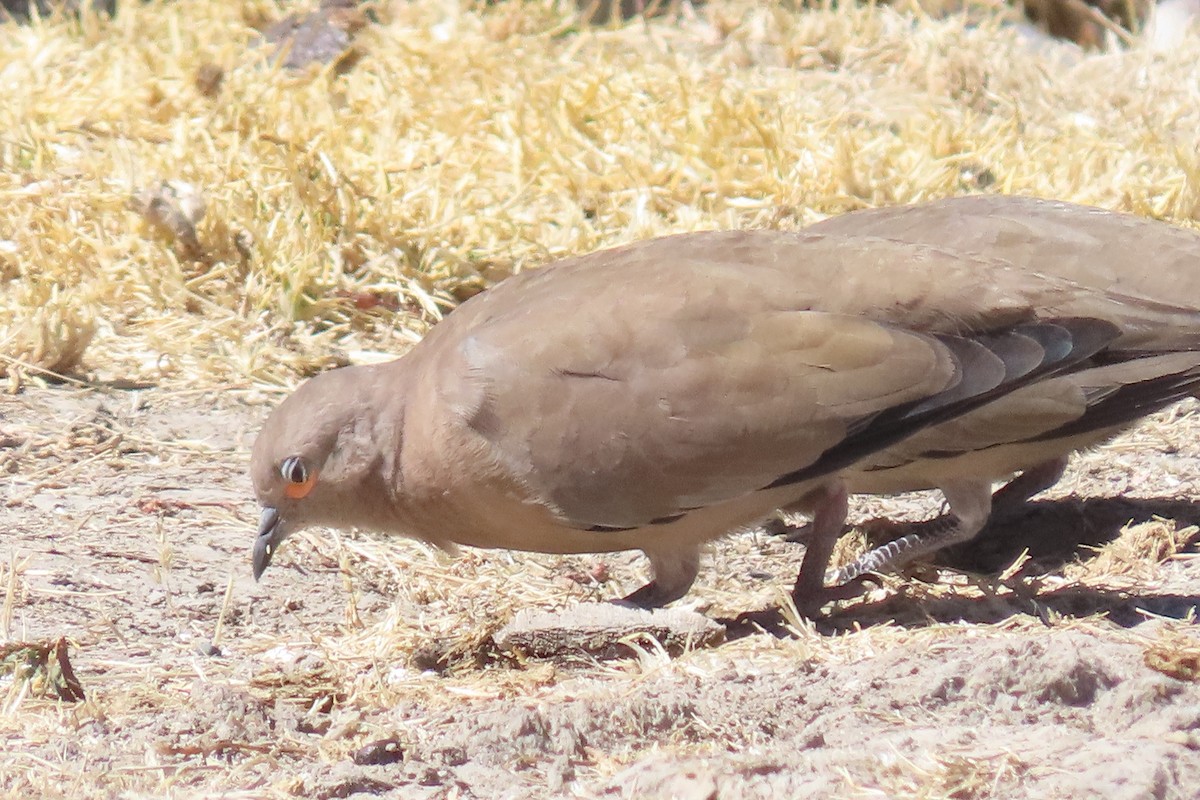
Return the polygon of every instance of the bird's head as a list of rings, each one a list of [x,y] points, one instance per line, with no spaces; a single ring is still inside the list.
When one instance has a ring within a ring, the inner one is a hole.
[[[384,498],[376,496],[389,451],[390,431],[379,429],[380,409],[375,407],[372,387],[378,382],[374,367],[346,367],[326,372],[309,379],[271,413],[254,443],[251,467],[252,484],[262,511],[253,551],[253,574],[259,578],[286,537],[310,525],[327,525],[340,528],[370,526],[379,517]]]

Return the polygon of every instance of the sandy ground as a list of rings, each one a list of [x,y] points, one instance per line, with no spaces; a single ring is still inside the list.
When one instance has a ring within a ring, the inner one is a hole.
[[[524,608],[555,610],[623,595],[645,578],[641,556],[556,557],[468,550],[455,559],[415,544],[317,532],[292,540],[260,584],[250,578],[249,555],[256,515],[246,474],[248,444],[276,395],[248,391],[33,387],[0,396],[0,795],[25,798],[492,797],[1200,798],[1200,639],[1191,616],[1200,596],[1198,419],[1188,406],[1076,461],[1064,483],[1011,523],[813,623],[780,610],[804,549],[749,533],[718,543],[684,605],[727,625],[726,642],[672,656],[641,639],[619,660],[529,660],[500,655],[491,636]],[[6,357],[58,372],[175,385],[283,383],[336,362],[401,351],[460,299],[519,268],[652,235],[705,228],[799,227],[829,213],[988,189],[1068,199],[1194,225],[1200,205],[1196,44],[1092,53],[1000,25],[996,10],[944,18],[865,7],[790,14],[785,3],[712,2],[675,20],[586,33],[544,3],[380,2],[380,22],[364,25],[343,73],[263,69],[254,28],[316,1],[177,0],[124,4],[116,19],[2,27],[0,121],[0,334]],[[55,700],[28,655],[60,640],[86,700]],[[164,229],[162,181],[181,181],[207,201],[203,220]],[[853,519],[919,519],[937,511],[933,497],[856,501]],[[837,556],[863,545],[857,532]]]
[[[800,546],[745,534],[717,546],[687,604],[730,625],[726,643],[670,657],[648,644],[623,661],[560,663],[496,658],[486,636],[521,608],[603,599],[635,586],[643,568],[634,555],[563,558],[472,551],[452,560],[415,545],[312,535],[295,540],[260,584],[251,581],[248,561],[255,511],[245,474],[248,445],[273,398],[244,392],[122,391],[50,386],[0,398],[0,586],[3,642],[69,639],[69,656],[88,699],[71,704],[32,696],[30,683],[0,677],[0,787],[11,797],[649,797],[1194,798],[1200,795],[1200,641],[1188,616],[1200,601],[1200,559],[1193,549],[1199,422],[1189,408],[1167,414],[1099,452],[1080,458],[1052,500],[945,560],[957,567],[899,578],[814,625],[775,611],[802,552]],[[856,517],[920,517],[936,509],[929,497],[860,503]],[[996,578],[1028,545],[1034,558]]]

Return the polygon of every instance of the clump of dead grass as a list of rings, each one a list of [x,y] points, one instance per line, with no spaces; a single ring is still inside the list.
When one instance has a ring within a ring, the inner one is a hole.
[[[1159,564],[1181,552],[1196,541],[1200,532],[1195,526],[1177,526],[1172,520],[1156,520],[1127,527],[1121,535],[1108,544],[1095,549],[1094,556],[1067,566],[1064,570],[1064,577],[1069,580],[1085,581],[1089,579],[1115,579],[1127,584],[1144,585],[1151,579]]]
[[[68,702],[77,702],[85,699],[85,693],[72,668],[69,656],[69,645],[65,637],[52,641],[26,642],[7,642],[0,645],[0,679],[10,683],[8,695],[3,704],[5,714],[18,707],[26,696],[54,698]]]
[[[1143,656],[1144,662],[1148,667],[1181,681],[1200,681],[1200,640],[1185,629],[1168,627],[1161,632],[1157,639],[1147,646]],[[1194,618],[1187,622],[1194,626]]]

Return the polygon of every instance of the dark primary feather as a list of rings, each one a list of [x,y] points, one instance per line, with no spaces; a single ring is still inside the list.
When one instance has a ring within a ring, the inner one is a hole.
[[[1117,327],[1103,320],[1061,320],[1038,326],[1024,325],[1013,331],[1032,341],[1040,338],[1043,357],[1037,365],[1031,363],[1029,349],[1015,346],[1009,337],[996,338],[994,342],[1002,345],[1002,352],[1019,354],[1011,364],[1003,362],[995,349],[985,351],[1012,371],[991,385],[975,381],[969,376],[949,391],[904,408],[894,408],[877,416],[826,452],[811,465],[779,477],[765,488],[771,488],[805,480],[850,466],[865,456],[899,442],[921,429],[958,416],[990,403],[999,397],[1037,380],[1068,371],[1084,362],[1120,333]],[[971,344],[986,347],[987,336]],[[938,337],[943,343],[949,337]]]

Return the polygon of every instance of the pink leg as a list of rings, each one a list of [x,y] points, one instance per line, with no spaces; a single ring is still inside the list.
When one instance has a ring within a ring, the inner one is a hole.
[[[793,599],[798,609],[805,613],[814,613],[825,603],[833,600],[856,596],[862,591],[859,585],[851,587],[845,586],[826,589],[825,584],[825,574],[834,547],[843,530],[848,511],[848,495],[844,483],[838,481],[824,487],[817,493],[806,498],[805,504],[812,509],[812,520],[806,540],[806,550],[799,575],[792,592]]]

